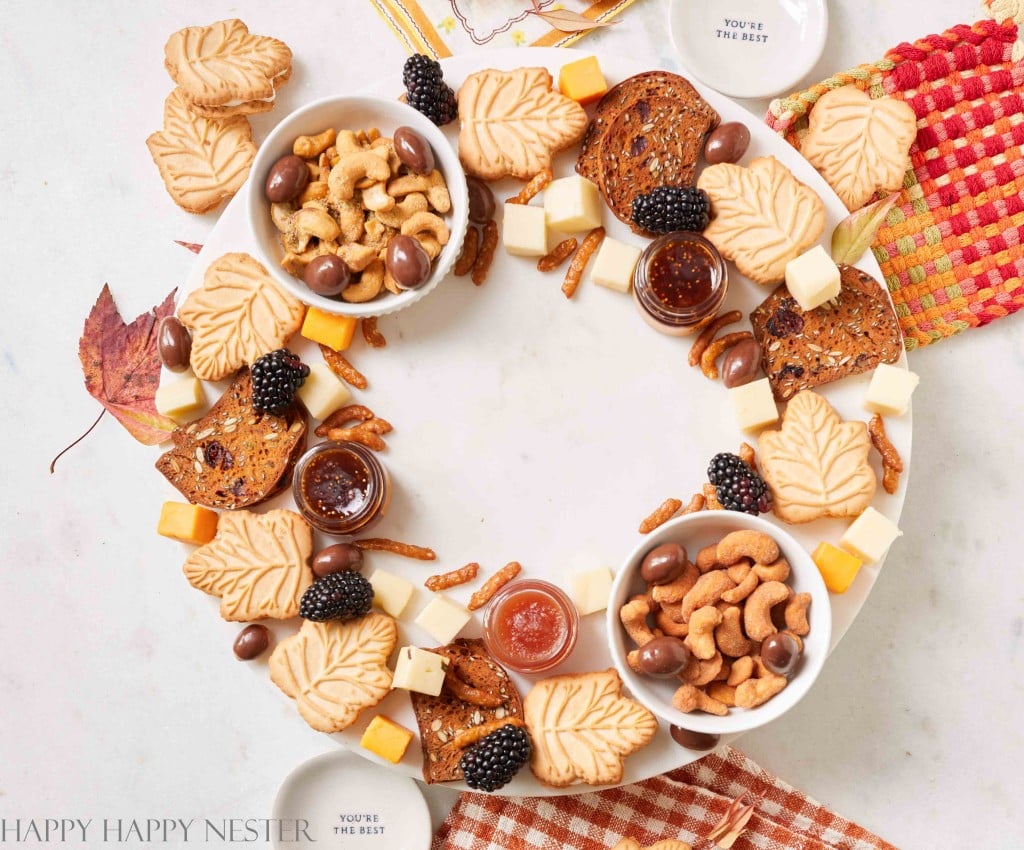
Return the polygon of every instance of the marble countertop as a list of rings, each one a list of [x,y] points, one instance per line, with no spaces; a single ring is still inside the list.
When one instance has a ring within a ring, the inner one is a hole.
[[[368,4],[351,2],[291,16],[270,2],[142,4],[118,0],[101,6],[40,0],[6,11],[0,75],[7,93],[0,156],[7,300],[0,367],[6,453],[0,535],[0,817],[267,817],[280,780],[299,762],[335,745],[294,720],[292,706],[267,698],[263,671],[224,660],[234,628],[181,603],[181,573],[162,542],[126,515],[154,453],[130,439],[109,416],[48,475],[50,458],[94,420],[98,407],[83,389],[75,351],[83,320],[103,283],[109,281],[123,315],[134,318],[185,278],[193,257],[171,240],[203,241],[217,216],[192,217],[170,204],[142,141],[159,123],[169,82],[161,64],[166,35],[184,25],[235,15],[301,49],[281,110],[302,103],[305,75],[328,67],[347,88],[357,88],[402,62],[403,50]],[[1024,418],[1024,319],[1011,318],[910,356],[922,380],[915,401],[914,465],[902,525],[905,535],[889,558],[867,605],[806,699],[779,722],[741,739],[740,746],[769,770],[902,848],[940,846],[1019,847],[1024,823],[1011,789],[1020,785],[1024,576],[1014,542],[1024,497],[1024,449],[1013,437]],[[977,5],[966,0],[833,0],[827,50],[807,82],[876,57],[895,43],[977,18]],[[675,63],[665,32],[666,0],[640,0],[621,25],[581,42],[592,50],[646,50],[661,64]],[[438,819],[456,797],[451,791],[429,789],[432,810]],[[280,113],[252,120],[259,140]],[[746,104],[762,115],[766,101]]]

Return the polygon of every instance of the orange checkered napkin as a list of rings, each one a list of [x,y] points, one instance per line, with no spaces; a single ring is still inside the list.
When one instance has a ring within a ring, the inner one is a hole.
[[[573,797],[513,799],[481,794],[464,793],[433,839],[432,850],[562,850],[566,848],[597,850],[614,847],[623,836],[635,839],[644,847],[664,838],[679,838],[692,844],[695,850],[710,850],[714,845],[705,838],[729,807],[732,800],[746,792],[748,800],[758,800],[757,807],[742,836],[732,845],[734,850],[897,850],[893,846],[766,772],[738,750],[727,747],[677,771],[633,785]]]

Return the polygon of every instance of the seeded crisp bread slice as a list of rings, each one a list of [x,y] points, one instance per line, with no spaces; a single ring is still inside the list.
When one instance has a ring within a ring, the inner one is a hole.
[[[293,467],[306,446],[307,425],[305,413],[297,406],[292,406],[280,415],[254,412],[252,408],[252,385],[250,369],[241,369],[231,385],[205,416],[175,430],[171,438],[173,447],[157,460],[156,467],[191,503],[217,509],[235,509],[253,505],[272,497],[290,483]]]
[[[837,299],[805,313],[790,294],[785,284],[778,286],[751,314],[754,335],[762,348],[762,364],[776,399],[784,402],[802,390],[811,389],[853,375],[870,371],[880,363],[895,363],[902,353],[902,335],[888,294],[873,277],[854,267],[840,263],[841,291]]]
[[[500,694],[505,700],[501,706],[494,708],[481,707],[457,698],[446,688],[436,697],[414,692],[410,694],[419,729],[423,756],[423,777],[428,784],[463,779],[463,774],[459,764],[463,751],[455,747],[453,741],[460,733],[491,721],[507,718],[523,718],[522,698],[507,672],[488,655],[482,640],[477,639],[457,639],[447,646],[428,651],[447,657],[455,667],[457,675],[471,685],[489,694]]]

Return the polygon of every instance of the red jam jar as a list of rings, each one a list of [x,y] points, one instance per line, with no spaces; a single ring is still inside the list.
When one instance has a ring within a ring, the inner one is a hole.
[[[650,243],[641,256],[634,271],[633,288],[634,301],[645,320],[658,331],[675,336],[695,334],[719,312],[728,290],[728,276],[725,262],[713,244],[698,233],[678,231],[661,236]]]
[[[521,673],[540,673],[551,669],[566,660],[573,651],[578,637],[579,615],[571,600],[555,585],[540,580],[525,579],[511,582],[499,591],[489,603],[484,615],[483,636],[488,651],[502,665]]]
[[[389,474],[371,450],[358,443],[329,441],[318,444],[306,452],[297,463],[293,477],[293,495],[300,513],[315,528],[332,535],[347,535],[365,531],[378,522],[386,513],[391,497],[391,484]]]

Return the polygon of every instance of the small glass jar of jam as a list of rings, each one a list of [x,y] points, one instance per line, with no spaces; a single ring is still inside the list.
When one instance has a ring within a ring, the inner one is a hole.
[[[571,600],[555,585],[540,580],[525,579],[511,582],[499,591],[489,603],[484,615],[483,636],[487,649],[498,662],[511,669],[523,673],[540,673],[551,669],[566,660],[573,650],[578,639],[579,615]]]
[[[300,513],[315,528],[332,535],[350,535],[367,530],[385,515],[391,499],[391,484],[389,474],[371,450],[359,443],[328,441],[314,446],[303,455],[296,465],[293,477],[293,495]]]
[[[634,271],[633,292],[635,302],[641,314],[649,324],[657,330],[673,336],[682,336],[696,333],[717,314],[724,300],[728,287],[728,277],[725,262],[713,244],[698,233],[679,231],[663,235],[649,244],[641,256]]]

